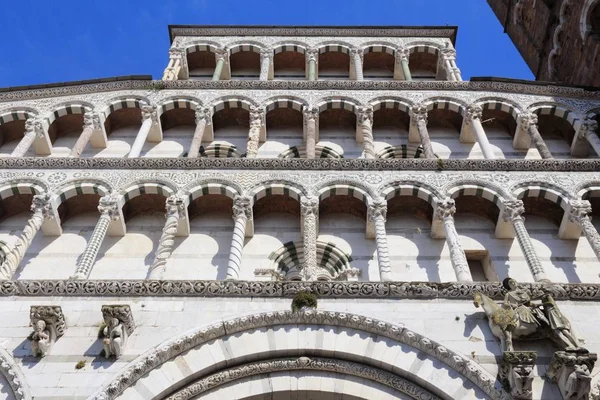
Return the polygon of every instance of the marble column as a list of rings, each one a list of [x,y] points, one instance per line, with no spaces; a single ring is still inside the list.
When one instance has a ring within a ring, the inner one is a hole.
[[[410,49],[401,48],[396,51],[396,56],[397,62],[401,67],[403,79],[407,81],[412,81],[412,77],[409,65]]]
[[[128,158],[133,158],[140,157],[141,152],[144,145],[147,140],[149,134],[153,124],[158,124],[158,118],[157,111],[155,106],[143,106],[141,114],[142,114],[142,124],[139,130],[135,140],[127,157]]]
[[[209,108],[197,108],[195,112],[195,119],[196,125],[193,137],[188,154],[188,158],[197,158],[199,155],[201,144],[203,140],[204,133],[206,129],[206,126],[211,124],[211,112]]]
[[[303,237],[303,258],[301,268],[302,268],[301,272],[302,280],[307,281],[313,281],[317,280],[317,273],[318,269],[317,258],[317,247],[316,243],[318,234],[317,229],[319,198],[312,196],[301,198],[301,212],[303,220],[303,227],[302,231]]]
[[[167,262],[172,253],[174,244],[174,239],[177,232],[180,219],[184,217],[186,212],[185,201],[181,196],[174,195],[166,199],[166,212],[165,216],[166,220],[156,252],[154,260],[148,273],[148,279],[163,279],[164,274]]]
[[[34,195],[31,207],[33,214],[28,220],[25,227],[17,239],[13,247],[6,257],[0,268],[0,279],[11,279],[17,270],[33,240],[40,229],[44,221],[48,218],[52,218],[51,194],[46,194]]]
[[[587,119],[583,123],[580,129],[579,134],[579,138],[587,140],[596,153],[597,156],[600,156],[600,139],[597,133],[598,131],[598,124],[595,120]]]
[[[455,58],[456,60],[456,51],[451,48],[446,48],[441,50],[441,54],[442,65],[446,73],[447,80],[452,81],[463,81],[461,76],[460,71],[456,65]]]
[[[223,74],[223,70],[228,60],[228,50],[226,49],[220,49],[215,52],[216,61],[216,65],[212,79],[214,81],[218,81],[222,79]]]
[[[119,206],[118,197],[114,195],[109,195],[100,198],[98,209],[101,215],[98,221],[83,253],[80,257],[77,263],[75,272],[71,279],[87,279],[89,276],[95,263],[100,248],[107,233],[110,222],[119,219]]]
[[[313,160],[316,156],[316,133],[318,124],[319,114],[318,109],[313,108],[303,110],[304,124],[306,132],[306,157]]]
[[[521,124],[522,128],[526,130],[540,155],[544,159],[549,159],[553,158],[552,155],[543,139],[540,134],[537,126],[538,122],[538,116],[533,113],[526,113],[521,116]]]
[[[187,55],[184,49],[173,48],[169,50],[169,56],[170,56],[168,65],[165,69],[163,75],[162,80],[178,80],[181,74],[186,79],[188,74],[187,71],[187,61],[186,57]]]
[[[264,119],[264,110],[259,108],[252,107],[250,111],[250,121],[249,134],[247,144],[246,158],[256,158],[258,154],[259,143],[261,130],[263,129]]]
[[[546,275],[542,265],[536,253],[524,223],[524,219],[522,215],[525,211],[523,203],[521,200],[509,200],[504,202],[504,212],[503,217],[504,221],[512,223],[516,238],[523,253],[529,268],[535,281],[549,281],[546,277]]]
[[[39,119],[34,119],[30,118],[25,121],[25,129],[24,136],[19,143],[12,152],[10,156],[13,157],[23,157],[27,152],[34,142],[37,137],[44,137],[45,135],[42,123]]]
[[[436,158],[432,148],[431,140],[430,139],[427,128],[428,117],[427,106],[419,104],[413,106],[411,112],[412,110],[411,124],[416,125],[421,144],[423,147],[424,157],[430,159]]]
[[[592,207],[589,201],[585,200],[573,201],[572,199],[571,204],[571,211],[569,215],[569,219],[580,227],[584,235],[585,236],[597,257],[600,261],[600,235],[592,223],[591,218]]]
[[[361,49],[352,49],[351,52],[351,58],[353,63],[354,69],[354,79],[357,80],[364,80],[363,69],[363,50]]]
[[[311,48],[306,50],[306,55],[308,67],[308,79],[309,81],[313,81],[317,80],[317,72],[316,72],[318,60],[318,49]]]
[[[83,130],[74,146],[73,147],[68,157],[80,157],[85,148],[89,142],[94,132],[101,129],[101,124],[99,115],[96,113],[85,113],[83,116]]]
[[[234,228],[231,246],[226,275],[226,279],[238,279],[240,273],[244,243],[246,224],[252,217],[252,199],[247,196],[236,195],[233,201],[233,210]]]
[[[460,244],[459,238],[455,227],[453,215],[455,214],[456,210],[454,199],[447,198],[442,200],[437,200],[434,218],[443,222],[446,239],[450,254],[452,265],[456,275],[457,281],[462,282],[473,282],[472,277],[465,254]]]
[[[269,80],[270,78],[271,65],[273,61],[273,50],[269,49],[262,49],[260,53],[260,80],[263,81]]]
[[[386,226],[387,203],[384,199],[380,198],[374,200],[373,203],[369,205],[368,212],[368,219],[373,222],[375,227],[375,235],[377,250],[378,263],[381,281],[392,281],[391,270],[391,264],[387,241]]]
[[[358,119],[360,124],[363,141],[364,153],[366,159],[373,159],[376,157],[374,148],[373,127],[373,109],[370,107],[363,107],[359,109],[358,115]]]
[[[482,115],[483,109],[479,106],[467,106],[466,119],[467,123],[476,135],[477,141],[483,154],[485,159],[495,159],[494,151],[493,151],[481,122]]]

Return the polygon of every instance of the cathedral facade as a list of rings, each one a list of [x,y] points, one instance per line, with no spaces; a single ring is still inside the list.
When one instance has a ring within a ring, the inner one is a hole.
[[[232,27],[170,26],[171,48],[162,80],[135,76],[0,90],[0,399],[145,399],[599,399],[600,373],[595,363],[600,346],[600,217],[600,180],[600,93],[574,87],[508,81],[463,81],[454,48],[456,27]]]

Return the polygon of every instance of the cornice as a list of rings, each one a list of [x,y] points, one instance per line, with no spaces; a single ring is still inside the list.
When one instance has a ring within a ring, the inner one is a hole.
[[[427,159],[292,159],[272,158],[258,159],[236,158],[199,158],[195,159],[185,158],[60,158],[56,157],[40,158],[8,158],[0,158],[0,169],[169,169],[188,170],[209,169],[232,170],[345,170],[393,171],[408,170],[443,171],[557,171],[596,172],[600,170],[600,160],[592,159],[512,160],[514,159],[482,160],[456,159],[449,160]]]
[[[443,283],[429,282],[332,282],[262,281],[158,280],[17,280],[17,281],[0,281],[0,296],[44,297],[48,296],[81,297],[225,297],[256,297],[271,298],[292,297],[299,292],[304,291],[315,293],[321,298],[362,298],[385,299],[438,299],[472,300],[474,292],[478,291],[494,299],[502,299],[505,293],[501,283],[478,282],[474,283],[454,282]],[[529,290],[535,295],[550,291],[557,300],[600,300],[600,284],[573,284],[561,283],[547,284],[525,283],[520,286]]]
[[[290,81],[281,80],[265,81],[254,80],[244,81],[213,81],[191,80],[170,81],[154,80],[125,80],[119,81],[84,84],[74,84],[66,83],[62,86],[34,89],[19,89],[0,92],[0,102],[14,101],[115,91],[122,90],[154,90],[159,91],[163,89],[246,90],[353,90],[419,90],[491,91],[496,92],[594,99],[600,99],[600,91],[587,91],[582,88],[558,86],[489,81],[464,81],[460,82],[440,81]]]

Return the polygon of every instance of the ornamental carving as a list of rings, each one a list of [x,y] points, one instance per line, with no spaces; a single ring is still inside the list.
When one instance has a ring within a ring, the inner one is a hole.
[[[31,306],[30,313],[30,319],[33,330],[29,337],[31,341],[31,352],[34,357],[45,357],[50,351],[53,345],[59,338],[63,336],[66,329],[65,319],[60,306]]]
[[[25,378],[20,368],[13,358],[4,348],[0,347],[0,374],[4,377],[10,388],[9,397],[10,399],[10,390],[16,400],[31,400],[31,395],[26,384]]]
[[[128,337],[133,333],[135,326],[132,313],[129,305],[104,305],[101,309],[105,326],[102,333],[104,338],[103,343],[104,357],[109,358],[114,357],[118,359],[127,343]]]

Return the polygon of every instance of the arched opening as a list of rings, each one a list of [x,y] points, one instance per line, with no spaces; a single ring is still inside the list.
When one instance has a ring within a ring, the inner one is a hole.
[[[0,157],[9,156],[15,149],[25,134],[25,120],[11,120],[11,121],[0,124]],[[24,156],[27,157],[36,157],[33,146],[32,145]]]
[[[300,47],[292,45],[287,45],[275,49],[275,54],[273,59],[274,67],[274,78],[284,80],[304,80],[306,76],[305,74],[306,64],[304,49]]]
[[[328,109],[328,106],[322,107],[319,116],[319,145],[330,147],[345,158],[359,158],[363,150],[361,143],[356,143],[356,124],[357,118],[354,110],[342,108],[334,108],[332,103]]]
[[[266,121],[267,137],[268,140],[259,148],[259,158],[273,158],[277,157],[283,152],[292,147],[303,146],[303,115],[301,110],[302,104],[297,103],[293,103],[292,106],[280,107],[267,107]]]
[[[175,108],[164,110],[160,116],[161,125],[163,133],[163,140],[157,143],[147,142],[144,147],[148,146],[142,153],[144,157],[181,157],[186,155],[191,143],[196,125],[195,114],[195,108],[192,108],[192,104],[188,102],[183,103],[188,107]]]
[[[596,2],[596,4],[590,12],[589,15],[589,25],[591,29],[589,34],[596,40],[600,40],[600,2]]]
[[[222,280],[226,278],[226,272],[234,224],[232,217],[232,198],[221,193],[221,187],[208,185],[193,191],[190,197],[190,203],[188,207],[188,213],[190,224],[190,234],[186,237],[176,237],[173,253],[168,261],[164,277],[166,279],[175,279]]]
[[[70,154],[71,150],[77,141],[83,130],[83,113],[74,113],[61,116],[53,120],[48,129],[48,134],[52,145],[52,152],[51,156],[66,157]]]
[[[409,64],[411,75],[413,80],[422,81],[432,81],[437,79],[438,61],[438,50],[434,48],[426,46],[418,46],[410,49],[410,60]]]
[[[531,158],[530,153],[531,149],[525,150],[519,150],[514,148],[512,143],[516,132],[517,124],[517,114],[513,107],[503,103],[489,102],[482,105],[483,112],[481,122],[487,137],[494,151],[494,155],[498,158],[511,159],[516,159]]]
[[[400,149],[403,145],[407,149],[406,158],[414,158],[416,150],[421,143],[417,143],[413,146],[409,146],[408,136],[410,125],[410,117],[407,106],[397,102],[382,102],[374,105],[373,124],[373,132],[375,152],[378,153],[390,148]],[[394,156],[389,158],[395,158],[403,153],[394,151]]]
[[[575,130],[569,121],[565,118],[556,115],[543,113],[543,110],[535,112],[538,114],[538,129],[543,139],[554,158],[571,158],[571,146],[575,134]]]
[[[211,80],[216,66],[216,58],[212,48],[205,45],[198,45],[187,49],[187,61],[189,73],[189,79],[198,80]]]
[[[450,103],[440,102],[433,105],[428,112],[428,120],[427,127],[432,144],[433,152],[440,158],[464,158],[470,158],[475,146],[473,143],[461,143],[459,139],[463,121],[463,115],[459,112],[460,108],[456,105]],[[484,158],[481,154],[479,158]]]
[[[363,59],[363,75],[364,79],[373,80],[391,80],[394,78],[395,60],[395,51],[391,48],[380,46],[374,46],[365,49]]]
[[[250,46],[251,50],[243,50],[240,46],[231,50],[229,62],[230,62],[231,74],[231,80],[257,80],[260,76],[260,49]]]
[[[14,194],[8,197],[5,197],[0,200],[0,240],[3,257],[13,248],[17,238],[14,234],[21,232],[27,224],[27,220],[31,217],[30,209],[34,194],[33,190],[27,188],[21,193]],[[34,246],[38,244],[40,234],[35,236],[31,246],[27,249],[19,268],[16,272],[14,279],[19,279],[24,266],[30,263],[36,256],[36,251]],[[35,274],[25,273],[25,277],[38,278]]]
[[[213,116],[213,120],[214,142],[203,142],[201,152],[201,154],[208,150],[209,145],[217,145],[227,149],[233,147],[241,154],[245,154],[247,146],[250,118],[249,107],[244,105],[237,104],[232,107],[229,103],[223,103],[224,108],[216,107]]]
[[[114,109],[115,106],[122,106],[121,102],[111,106],[110,112],[106,118],[104,125],[107,136],[107,147],[95,154],[95,157],[124,157],[129,153],[141,126],[142,122],[142,118],[141,109],[138,101],[133,101],[130,107],[128,101],[124,100],[125,107]]]
[[[318,72],[319,79],[328,80],[345,80],[349,79],[350,73],[350,58],[349,51],[347,48],[340,46],[327,46],[319,49]]]

